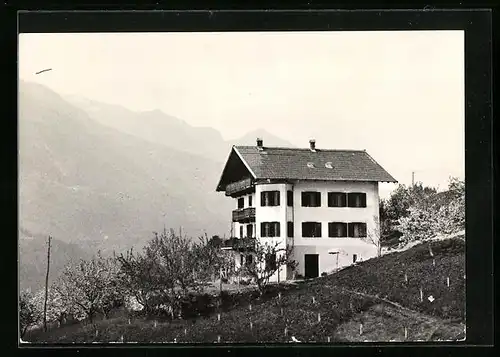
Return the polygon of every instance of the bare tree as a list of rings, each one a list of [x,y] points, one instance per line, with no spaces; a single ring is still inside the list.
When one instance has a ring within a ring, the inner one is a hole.
[[[380,257],[381,255],[381,241],[382,243],[381,234],[381,230],[379,221],[379,217],[375,215],[374,217],[373,215],[373,220],[376,224],[374,229],[367,230],[366,235],[366,241],[376,246],[377,252],[377,256]]]
[[[271,277],[277,272],[280,267],[286,266],[294,269],[297,267],[297,263],[291,258],[292,254],[292,247],[290,246],[283,247],[279,242],[271,243],[267,242],[263,243],[257,239],[256,239],[252,248],[251,253],[254,258],[251,263],[247,264],[243,267],[244,272],[252,278],[256,284],[260,294],[262,295]]]

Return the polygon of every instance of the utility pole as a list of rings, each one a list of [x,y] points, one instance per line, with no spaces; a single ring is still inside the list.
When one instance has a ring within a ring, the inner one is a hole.
[[[47,311],[48,290],[49,268],[50,270],[50,257],[51,241],[52,237],[50,235],[48,238],[47,263],[47,266],[45,284],[45,288],[44,309],[44,331],[47,331],[47,317],[46,319]]]

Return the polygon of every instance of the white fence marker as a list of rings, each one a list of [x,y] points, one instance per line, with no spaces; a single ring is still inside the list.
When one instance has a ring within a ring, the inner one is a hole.
[[[124,337],[122,334],[120,339],[123,344],[124,341]]]
[[[284,335],[287,336],[288,332],[287,327],[285,327],[284,331]]]
[[[363,325],[361,322],[359,329],[359,335],[362,335],[363,333]]]
[[[249,304],[249,310],[252,311],[252,306],[253,305]]]
[[[187,330],[185,327],[184,332],[185,337],[187,334]]]
[[[217,340],[218,342],[219,344],[221,339],[220,336],[219,334]]]
[[[254,323],[250,322],[250,327],[251,331],[253,328],[253,324]]]
[[[406,326],[404,329],[404,336],[405,340],[406,340],[408,336],[408,332]]]
[[[423,302],[423,291],[421,287],[420,290],[420,301]]]
[[[219,322],[220,320],[220,313],[218,313],[217,318]]]
[[[278,296],[279,301],[281,301],[281,294],[279,291]]]
[[[406,284],[408,281],[408,277],[406,273],[405,272],[404,278]]]
[[[318,322],[321,322],[321,317],[319,312],[318,315]]]
[[[282,309],[281,307],[280,312],[283,317],[283,308]]]
[[[131,319],[129,317],[128,322],[129,326],[131,323]]]
[[[98,330],[96,329],[95,333],[95,337],[98,337]]]
[[[313,305],[315,302],[315,298],[313,295],[312,300]]]
[[[330,336],[328,336],[327,341],[329,344],[330,342]]]
[[[447,285],[449,288],[450,284],[450,279],[451,278],[447,277]]]
[[[154,328],[158,327],[157,326],[157,322],[155,319],[154,324]]]
[[[433,266],[435,266],[435,259],[433,259]]]

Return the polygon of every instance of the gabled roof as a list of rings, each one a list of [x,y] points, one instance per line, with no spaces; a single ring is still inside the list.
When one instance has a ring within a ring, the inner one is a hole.
[[[254,179],[275,179],[308,180],[360,181],[391,182],[398,182],[386,171],[364,150],[329,150],[317,149],[313,151],[309,149],[270,147],[264,147],[260,149],[256,146],[233,146],[233,150],[245,164]],[[220,177],[222,182],[224,178]]]

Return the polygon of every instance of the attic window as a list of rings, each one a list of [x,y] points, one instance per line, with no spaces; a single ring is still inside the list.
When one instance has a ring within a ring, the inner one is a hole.
[[[326,168],[333,169],[333,167],[332,162],[326,162],[325,165]]]
[[[314,168],[315,167],[314,164],[315,163],[309,162],[307,164],[308,169],[309,168]]]

